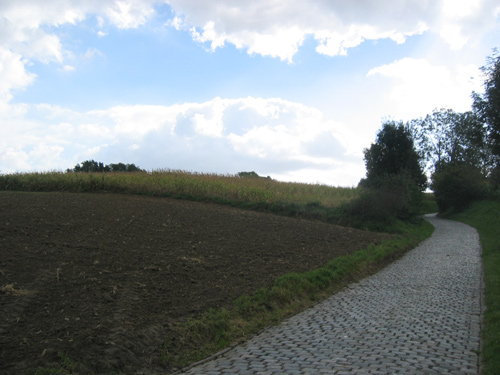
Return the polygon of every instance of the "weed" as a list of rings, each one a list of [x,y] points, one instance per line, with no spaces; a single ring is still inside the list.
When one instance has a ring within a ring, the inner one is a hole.
[[[0,294],[2,294],[12,296],[19,296],[28,295],[32,293],[31,291],[20,289],[16,289],[13,284],[8,284],[1,287],[0,288]]]

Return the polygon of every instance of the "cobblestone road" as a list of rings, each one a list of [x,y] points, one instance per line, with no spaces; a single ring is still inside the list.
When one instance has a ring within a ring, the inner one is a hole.
[[[482,267],[478,234],[473,228],[460,223],[428,217],[436,228],[434,235],[405,256],[377,274],[347,288],[321,303],[291,318],[280,325],[269,329],[242,345],[235,347],[213,360],[189,369],[185,374],[396,374],[479,374],[480,329],[482,305]]]

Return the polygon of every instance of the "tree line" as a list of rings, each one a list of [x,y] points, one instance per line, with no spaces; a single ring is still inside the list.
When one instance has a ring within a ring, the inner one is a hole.
[[[368,148],[364,150],[364,157],[367,173],[365,178],[361,180],[360,187],[367,189],[370,194],[391,194],[393,199],[400,197],[394,209],[397,215],[409,215],[417,207],[423,193],[429,186],[434,193],[441,212],[451,209],[461,210],[474,200],[500,195],[500,53],[494,48],[492,56],[488,56],[486,65],[481,68],[484,79],[484,93],[472,93],[473,104],[471,110],[462,113],[447,109],[436,110],[424,117],[405,122],[389,120],[384,122],[381,129],[377,134],[375,142]]]
[[[93,160],[87,160],[77,164],[73,169],[68,169],[67,172],[141,172],[144,171],[135,165],[136,164],[113,163],[106,165],[104,163]]]

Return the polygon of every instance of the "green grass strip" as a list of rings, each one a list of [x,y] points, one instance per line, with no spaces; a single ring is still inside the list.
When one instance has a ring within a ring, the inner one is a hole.
[[[450,215],[450,218],[456,220],[466,223],[477,229],[481,240],[483,265],[484,269],[485,295],[486,310],[483,317],[482,344],[483,375],[496,375],[500,374],[500,202],[496,201],[484,201],[474,203],[466,210],[459,214]]]
[[[321,268],[303,273],[292,273],[281,276],[269,287],[260,289],[250,296],[242,296],[235,301],[231,309],[213,309],[203,314],[172,326],[170,334],[165,341],[164,362],[169,368],[179,368],[207,357],[230,345],[248,338],[264,328],[275,324],[331,295],[349,283],[359,280],[374,273],[401,256],[407,251],[432,234],[434,227],[423,219],[417,224],[407,225],[404,235],[399,235],[384,241],[378,246],[373,245],[349,255],[336,258]]]

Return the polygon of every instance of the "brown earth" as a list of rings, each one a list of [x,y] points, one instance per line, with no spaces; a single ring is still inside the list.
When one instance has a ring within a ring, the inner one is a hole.
[[[161,360],[162,342],[171,323],[212,307],[228,306],[238,296],[250,293],[269,284],[280,275],[291,272],[301,272],[319,267],[337,256],[347,254],[381,240],[381,235],[306,220],[282,217],[212,204],[160,198],[104,194],[37,193],[0,192],[0,374],[21,374],[38,367],[50,367],[61,363],[61,353],[80,365],[79,374],[116,373],[134,374],[167,373],[170,369]]]

